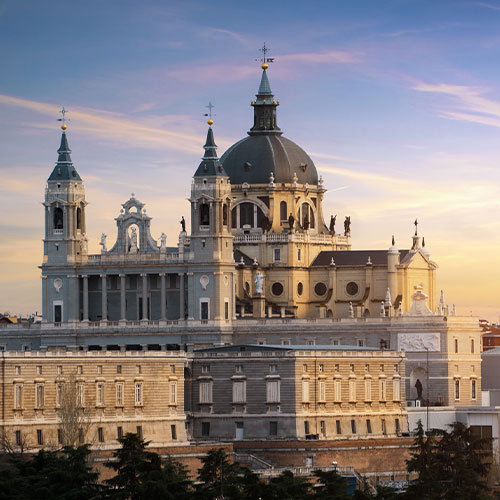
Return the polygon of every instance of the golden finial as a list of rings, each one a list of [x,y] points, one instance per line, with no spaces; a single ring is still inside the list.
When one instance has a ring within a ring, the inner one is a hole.
[[[64,132],[67,128],[67,126],[65,122],[70,120],[65,118],[65,115],[68,111],[63,107],[60,112],[62,116],[62,118],[60,118],[57,120],[62,122],[61,128]]]
[[[204,116],[208,116],[209,118],[209,120],[207,122],[209,126],[213,125],[212,114],[212,110],[215,106],[210,102],[209,102],[208,106],[206,106],[209,110],[209,112],[204,114]]]
[[[267,70],[269,66],[268,65],[267,63],[263,63],[261,66],[261,67],[263,70]]]

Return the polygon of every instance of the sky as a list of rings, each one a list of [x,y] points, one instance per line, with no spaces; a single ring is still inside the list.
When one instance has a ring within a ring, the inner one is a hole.
[[[182,214],[188,219],[190,182],[202,155],[207,126],[205,114],[209,100],[214,104],[214,131],[219,154],[246,134],[254,119],[250,105],[260,82],[259,48],[266,42],[275,61],[267,71],[273,92],[279,101],[278,123],[285,135],[308,152],[325,182],[324,214],[351,216],[352,249],[388,249],[393,234],[400,249],[410,247],[416,217],[432,258],[438,265],[438,289],[444,289],[446,303],[456,304],[458,314],[475,315],[498,322],[500,311],[500,40],[500,1],[350,0],[247,2],[230,1],[112,0],[60,1],[0,0],[0,311],[26,314],[41,310],[40,266],[42,254],[44,185],[56,161],[61,132],[57,120],[62,105],[69,110],[68,137],[74,163],[86,186],[89,252],[98,254],[100,233],[106,232],[110,248],[116,235],[115,217],[132,193],[147,206],[153,237],[166,233],[168,247],[176,244]]]

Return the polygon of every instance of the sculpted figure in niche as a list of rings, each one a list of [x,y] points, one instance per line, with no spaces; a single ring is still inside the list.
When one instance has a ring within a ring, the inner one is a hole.
[[[254,280],[255,286],[255,290],[257,294],[262,294],[263,292],[263,285],[264,277],[262,273],[258,272],[255,275]]]
[[[309,218],[307,214],[304,216],[303,223],[303,227],[304,231],[307,231],[309,228]]]
[[[344,234],[345,236],[349,236],[350,234],[350,230],[351,220],[350,216],[346,216],[345,218],[344,225]]]
[[[135,227],[131,227],[130,242],[130,253],[137,253],[138,249],[137,231]]]
[[[105,252],[107,251],[106,244],[106,240],[107,236],[104,232],[103,234],[102,232],[100,242],[99,244],[102,248],[101,252]]]
[[[420,380],[418,379],[417,378],[415,385],[415,387],[417,391],[417,399],[422,399],[422,396],[423,386]]]
[[[295,220],[295,219],[292,213],[290,213],[288,219],[288,221],[290,232],[292,232],[294,226]]]
[[[329,227],[329,230],[331,234],[335,234],[335,227],[336,219],[337,215],[333,216],[332,214]]]
[[[83,236],[81,240],[80,241],[80,245],[81,253],[83,254],[87,254],[88,250],[88,241],[85,234],[83,234]]]

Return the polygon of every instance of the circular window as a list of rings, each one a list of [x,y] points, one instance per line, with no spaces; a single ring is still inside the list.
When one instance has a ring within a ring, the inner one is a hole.
[[[303,291],[303,285],[300,281],[297,286],[297,292],[299,296],[302,295]]]
[[[245,282],[245,289],[248,295],[249,293],[250,295],[250,284],[247,282]]]
[[[274,282],[271,289],[274,296],[280,296],[283,292],[284,289],[282,284],[278,282]]]
[[[321,296],[325,295],[327,291],[327,287],[325,284],[325,283],[320,282],[315,285],[314,290],[316,294],[316,295]]]
[[[349,282],[346,287],[346,291],[349,295],[353,296],[357,294],[359,289],[357,283],[353,282]]]

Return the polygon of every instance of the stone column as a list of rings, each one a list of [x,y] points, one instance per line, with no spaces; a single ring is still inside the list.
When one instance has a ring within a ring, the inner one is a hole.
[[[223,278],[223,273],[219,271],[215,271],[213,275],[214,282],[213,307],[213,319],[216,321],[220,321],[224,317],[222,312],[221,302],[222,304],[221,295],[221,281]]]
[[[126,276],[125,274],[121,274],[119,275],[120,279],[120,319],[122,320],[126,320]]]
[[[194,289],[194,275],[191,271],[187,273],[187,290],[188,310],[187,312],[188,320],[194,320],[194,296],[195,298]]]
[[[101,274],[102,284],[102,294],[101,292],[102,300],[102,316],[101,320],[103,321],[107,321],[107,282],[106,278],[107,278],[106,274]]]
[[[147,292],[148,294],[147,287],[147,274],[143,273],[141,274],[142,278],[142,300],[143,298],[142,307],[142,319],[147,321],[148,317],[148,301]]]
[[[167,317],[166,312],[166,282],[165,273],[160,273],[159,275],[161,279],[161,308],[160,319],[165,321]]]
[[[88,275],[82,275],[83,281],[83,321],[89,321],[89,308],[88,281]]]
[[[185,314],[184,293],[184,286],[185,288],[184,280],[184,273],[179,273],[180,280],[180,284],[179,309],[179,317],[180,321],[185,319]]]

